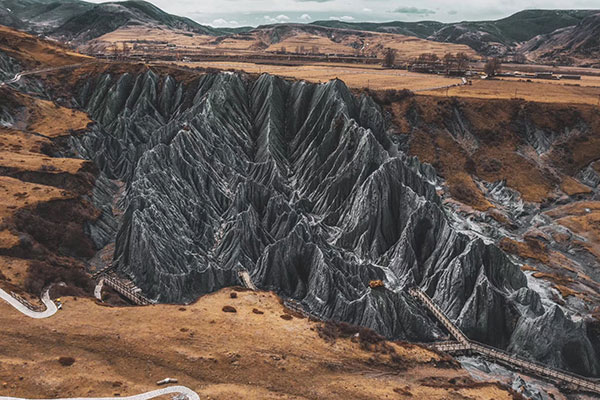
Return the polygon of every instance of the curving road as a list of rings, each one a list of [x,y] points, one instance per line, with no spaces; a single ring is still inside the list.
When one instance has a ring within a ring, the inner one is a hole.
[[[75,68],[90,64],[101,63],[107,63],[103,61],[95,60],[93,61],[80,63],[61,66],[56,67],[52,67],[34,70],[27,71],[23,71],[19,73],[15,74],[15,76],[11,79],[6,81],[0,82],[0,87],[10,84],[17,83],[22,77],[30,75],[34,75],[42,73],[51,72],[60,70],[65,69]]]
[[[44,292],[41,298],[42,302],[46,307],[46,311],[36,311],[32,310],[26,306],[18,300],[2,289],[0,289],[0,297],[20,312],[25,315],[31,318],[37,319],[41,319],[50,317],[56,313],[58,309],[54,302],[50,298],[49,292],[51,288],[47,288]]]
[[[15,75],[15,77],[10,80],[4,82],[0,82],[0,87],[5,85],[8,84],[12,84],[17,82],[21,79],[22,75],[23,74],[19,73]]]
[[[53,399],[51,400],[146,400],[169,394],[180,394],[185,396],[189,400],[201,400],[198,394],[192,390],[184,386],[171,386],[165,388],[152,391],[137,395],[125,397],[115,397],[93,398],[95,397],[87,398],[75,398]],[[0,396],[0,400],[31,400],[22,398]]]

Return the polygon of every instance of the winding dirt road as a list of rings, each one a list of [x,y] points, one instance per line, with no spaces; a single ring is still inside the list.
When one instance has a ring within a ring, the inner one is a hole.
[[[4,82],[0,82],[0,87],[1,87],[7,84],[12,84],[17,82],[21,79],[22,75],[23,74],[19,73],[15,75],[15,77],[9,80]]]
[[[171,394],[180,394],[189,400],[201,400],[198,394],[192,390],[184,386],[171,386],[165,388],[152,391],[137,395],[125,397],[84,398],[75,398],[53,399],[51,400],[149,400],[161,396]],[[32,400],[21,398],[0,396],[0,400]]]
[[[106,63],[103,61],[93,60],[95,61],[73,64],[60,66],[40,69],[27,71],[23,71],[19,73],[15,74],[15,76],[11,79],[6,81],[0,82],[0,87],[7,85],[16,83],[20,81],[22,77],[32,75],[49,72],[57,71],[59,70],[75,68],[90,64],[99,63]]]
[[[36,311],[32,310],[4,290],[0,289],[0,298],[1,298],[23,314],[31,318],[38,319],[42,319],[47,318],[52,316],[56,313],[58,309],[56,305],[50,298],[49,292],[51,288],[47,288],[42,295],[41,299],[43,303],[46,307],[46,311]]]
[[[191,400],[200,400],[199,395],[192,390],[184,386],[172,386],[128,397],[124,397],[84,398],[75,398],[53,399],[54,400],[149,400],[161,396],[171,394],[179,394],[184,396],[184,399]],[[50,317],[56,313],[58,309],[54,302],[51,299],[49,293],[51,286],[43,292],[41,299],[47,310],[39,312],[32,310],[7,292],[0,288],[0,297],[20,312],[30,318],[41,319]],[[0,396],[0,400],[33,400],[21,398],[4,396]]]

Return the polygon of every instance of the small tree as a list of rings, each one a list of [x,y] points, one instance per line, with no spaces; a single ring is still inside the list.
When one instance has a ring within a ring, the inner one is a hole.
[[[525,64],[527,63],[527,59],[525,55],[521,53],[516,53],[513,58],[513,62],[519,64]]]
[[[443,58],[444,68],[448,74],[451,70],[455,68],[456,60],[454,56],[450,53],[446,53]]]
[[[468,69],[469,63],[469,57],[466,53],[462,52],[460,52],[456,54],[456,56],[457,68],[461,71],[465,71]]]
[[[395,65],[396,57],[397,53],[396,49],[390,48],[386,48],[384,52],[384,59],[383,66],[386,67],[391,67]]]
[[[501,72],[501,62],[499,58],[495,57],[493,57],[487,61],[484,67],[484,71],[489,77],[494,76]]]
[[[436,53],[423,53],[418,57],[417,61],[421,63],[432,65],[433,65],[437,64],[440,60]]]

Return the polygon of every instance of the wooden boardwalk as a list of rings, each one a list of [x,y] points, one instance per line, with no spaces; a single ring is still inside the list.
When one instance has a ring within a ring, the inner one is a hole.
[[[451,352],[474,352],[488,357],[500,363],[513,368],[519,369],[537,376],[544,377],[574,390],[590,392],[600,394],[600,384],[587,378],[568,372],[549,367],[542,364],[524,359],[495,348],[469,339],[443,312],[429,297],[426,293],[417,288],[410,288],[409,294],[420,301],[436,318],[448,331],[457,341],[432,343],[430,347],[440,351]]]
[[[134,304],[142,306],[153,304],[153,302],[144,296],[141,289],[136,286],[133,282],[127,279],[117,276],[112,265],[109,266],[99,271],[91,276],[99,282],[102,281],[102,285],[105,285],[111,288]]]

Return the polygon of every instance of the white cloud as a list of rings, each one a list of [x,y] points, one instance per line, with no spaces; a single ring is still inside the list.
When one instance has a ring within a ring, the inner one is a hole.
[[[310,15],[308,14],[305,14],[301,15],[299,19],[304,21],[308,21],[312,19]]]
[[[220,18],[213,20],[210,24],[211,26],[216,27],[224,27],[239,26],[239,22],[234,20],[228,20],[221,18]]]
[[[283,23],[289,21],[290,19],[291,18],[286,15],[280,14],[279,16],[273,17],[266,15],[264,16],[264,20],[269,23],[274,24],[279,23]]]
[[[354,19],[354,17],[350,16],[342,16],[338,17],[334,16],[329,17],[330,21],[331,20],[350,21],[353,21]]]
[[[373,10],[369,8],[366,8],[366,7],[362,9],[362,12],[372,12]]]
[[[459,2],[444,0],[414,0],[410,1],[360,0],[345,1],[339,0],[313,0],[309,1],[289,0],[236,0],[214,1],[182,0],[148,0],[168,13],[189,17],[201,23],[210,23],[214,20],[238,21],[242,25],[253,25],[271,23],[262,17],[266,14],[276,22],[275,17],[281,14],[289,16],[291,21],[304,21],[298,18],[305,13],[311,15],[311,20],[325,20],[332,16],[353,15],[356,21],[363,20],[378,22],[397,20],[416,21],[424,19],[432,19],[447,22],[461,20],[482,20],[502,18],[523,9],[598,9],[599,0],[520,0],[463,0]],[[429,15],[409,13],[394,13],[390,11],[402,6],[415,8],[419,10],[432,10],[437,13]],[[108,0],[86,0],[95,3],[102,3]]]

